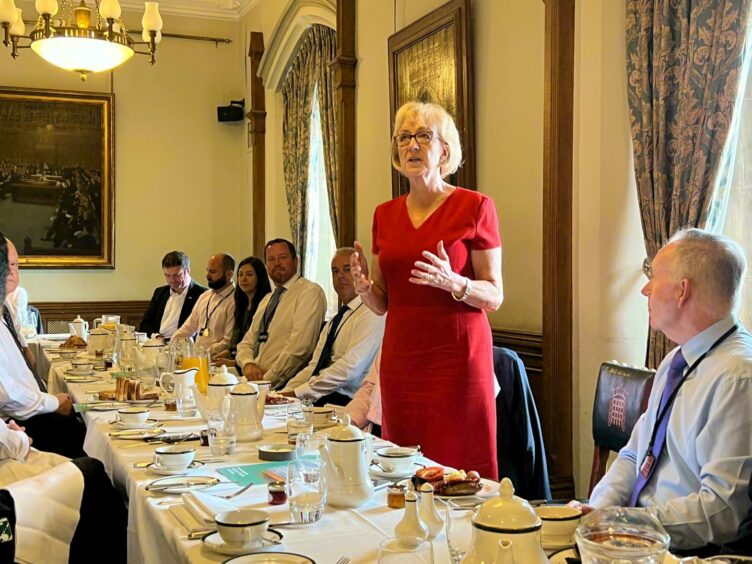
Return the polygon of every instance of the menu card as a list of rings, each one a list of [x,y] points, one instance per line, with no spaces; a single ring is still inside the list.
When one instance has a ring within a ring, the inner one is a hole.
[[[267,471],[272,471],[286,477],[288,462],[283,460],[282,462],[274,462],[251,464],[219,468],[218,472],[240,486],[245,486],[251,483],[256,484],[269,483],[274,479],[262,474]]]

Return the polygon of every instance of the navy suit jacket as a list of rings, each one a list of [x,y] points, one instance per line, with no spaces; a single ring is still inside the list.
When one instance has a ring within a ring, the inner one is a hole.
[[[166,305],[170,295],[170,288],[168,284],[157,288],[154,292],[149,305],[139,326],[139,331],[150,335],[153,333],[159,333],[162,319]],[[208,289],[191,280],[184,303],[179,316],[178,328],[184,323],[191,313],[196,302],[199,296]]]

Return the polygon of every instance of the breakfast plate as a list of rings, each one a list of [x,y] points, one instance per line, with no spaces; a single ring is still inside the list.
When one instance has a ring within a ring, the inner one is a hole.
[[[153,462],[146,467],[148,471],[154,474],[164,476],[179,476],[184,474],[187,472],[198,469],[204,466],[206,463],[196,460],[194,460],[187,468],[177,469],[179,470],[164,468]],[[218,479],[215,483],[219,483]]]
[[[315,564],[314,560],[306,556],[300,554],[284,552],[259,552],[228,559],[223,564]]]
[[[406,471],[396,472],[387,472],[380,466],[376,464],[371,464],[369,471],[373,477],[389,479],[400,479],[412,476],[416,470],[425,466],[415,462],[412,467]]]
[[[281,533],[273,529],[268,529],[263,535],[261,541],[242,545],[227,543],[223,540],[218,532],[212,532],[205,536],[202,540],[205,547],[214,552],[221,554],[234,556],[250,554],[271,546],[280,545],[283,537]]]
[[[436,495],[435,497],[439,499],[448,499],[468,497],[490,497],[497,494],[499,490],[499,483],[492,480],[481,478],[482,489],[473,493],[454,495]],[[397,482],[397,485],[403,485],[407,488],[408,484],[412,481],[408,478]]]
[[[146,486],[147,491],[158,493],[173,494],[180,494],[210,488],[220,483],[218,478],[206,476],[195,476],[182,474],[155,480]]]
[[[131,428],[131,429],[113,432],[108,435],[113,439],[118,440],[141,440],[158,437],[166,432],[165,429],[159,428],[144,428],[140,429],[136,428]]]
[[[152,429],[160,425],[159,421],[155,419],[147,419],[144,423],[138,424],[127,424],[122,421],[118,420],[112,422],[113,427],[120,430]]]
[[[88,411],[112,411],[123,408],[128,406],[128,404],[123,402],[100,402],[98,403],[93,403],[88,406]]]

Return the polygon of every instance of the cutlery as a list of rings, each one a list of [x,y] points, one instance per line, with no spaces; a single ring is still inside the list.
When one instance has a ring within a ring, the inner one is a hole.
[[[336,563],[337,564],[347,564],[350,562],[350,558],[346,556],[342,556]]]
[[[195,530],[188,533],[187,539],[191,540],[197,540],[202,538],[209,534],[210,534],[216,531],[215,527],[210,529]]]
[[[135,444],[131,444],[120,446],[119,449],[123,449],[134,448],[147,445],[164,444],[171,444],[173,445],[182,444],[183,442],[199,440],[201,438],[197,436],[181,439],[160,439],[156,440],[152,439],[145,439],[143,443],[137,441]]]
[[[255,484],[251,482],[242,488],[230,494],[224,494],[226,495],[218,494],[210,494],[216,497],[226,500],[231,499],[245,492],[251,487],[255,485]]]
[[[198,480],[185,479],[179,482],[175,482],[168,484],[160,485],[156,485],[150,484],[145,487],[146,490],[152,492],[158,492],[166,490],[184,487],[191,487],[201,485],[206,485],[207,483],[204,479]]]
[[[194,459],[199,462],[208,463],[219,463],[228,461],[228,457],[210,458],[200,458],[198,457]],[[146,468],[155,461],[149,460],[147,461],[143,461],[134,463],[133,466],[135,468]]]

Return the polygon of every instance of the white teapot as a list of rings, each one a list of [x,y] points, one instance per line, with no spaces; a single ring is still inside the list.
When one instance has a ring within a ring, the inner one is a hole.
[[[211,411],[221,411],[224,398],[229,395],[233,387],[238,384],[238,378],[227,370],[226,366],[223,365],[219,371],[213,375],[208,384],[208,390],[207,394],[201,394],[196,385],[193,390],[199,412],[205,420],[208,420],[208,416]]]
[[[89,326],[88,322],[84,320],[78,315],[73,321],[69,323],[69,331],[71,335],[75,335],[80,337],[88,342]]]
[[[240,382],[231,389],[230,394],[231,401],[230,414],[237,421],[237,441],[242,442],[255,441],[261,439],[263,434],[263,427],[262,420],[264,407],[261,403],[259,411],[259,394],[257,386],[243,378]]]
[[[463,564],[543,564],[549,562],[542,548],[540,540],[542,524],[541,520],[527,501],[514,495],[514,488],[510,479],[504,478],[500,484],[499,495],[485,502],[477,508],[473,517],[473,534],[471,548],[463,560]]]
[[[326,438],[326,445],[321,451],[322,457],[326,463],[327,495],[327,503],[335,507],[355,508],[361,506],[370,500],[373,495],[374,489],[373,483],[369,475],[369,469],[373,454],[373,441],[371,435],[366,435],[357,427],[351,424],[349,415],[344,415],[341,420],[341,424],[333,428]]]
[[[158,355],[166,351],[166,345],[163,339],[158,337],[154,337],[147,340],[141,345],[137,351],[137,356],[140,366],[147,367],[156,366]]]
[[[94,328],[89,334],[87,349],[87,353],[92,356],[94,356],[97,350],[104,352],[107,348],[110,337],[110,332],[102,328]]]

